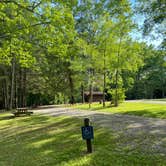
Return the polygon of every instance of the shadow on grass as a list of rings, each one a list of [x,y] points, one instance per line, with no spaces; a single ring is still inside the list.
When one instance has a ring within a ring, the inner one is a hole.
[[[134,154],[126,154],[124,150],[117,148],[116,144],[117,140],[106,130],[102,128],[96,127],[95,130],[95,138],[93,142],[94,148],[94,153],[86,156],[86,148],[85,141],[82,140],[81,135],[80,126],[82,126],[82,120],[74,118],[55,117],[41,116],[34,116],[30,117],[19,118],[13,119],[13,124],[15,128],[12,134],[7,130],[2,132],[9,135],[6,137],[0,137],[0,165],[7,166],[11,165],[14,166],[37,166],[46,166],[44,165],[53,166],[60,166],[64,165],[69,166],[73,165],[88,166],[100,166],[104,165],[108,166],[123,165],[132,165],[133,162],[140,165],[148,163],[155,164],[157,160],[154,158],[149,157],[148,162],[146,156],[142,155]]]
[[[59,165],[63,162],[69,162],[70,160],[74,160],[84,155],[81,150],[84,146],[83,147],[84,142],[81,140],[80,131],[80,123],[78,126],[78,120],[71,119],[67,118],[51,118],[44,116],[36,116],[29,118],[18,118],[14,120],[17,125],[12,136],[10,133],[8,137],[0,137],[0,165],[6,166],[11,165],[15,165],[20,166],[22,165],[27,166],[32,165],[30,166],[41,165]],[[0,134],[5,135],[5,132],[9,132],[8,129]]]
[[[94,111],[107,109],[111,108],[115,108],[117,107],[113,105],[115,104],[109,104],[104,107],[103,107],[102,103],[101,105],[93,106],[92,104],[91,108],[87,107],[88,108],[81,108],[79,109],[85,110],[89,110]]]
[[[39,110],[43,109],[47,109],[56,108],[60,108],[64,106],[61,105],[46,105],[42,106],[38,106],[33,108],[33,107],[29,109],[34,110],[38,110],[41,109]]]
[[[8,116],[4,116],[0,117],[0,121],[3,120],[9,120],[14,118],[14,115],[10,115]]]
[[[99,107],[93,108],[93,106],[90,110],[94,111],[101,110],[102,110],[113,107],[114,106],[104,106],[106,107],[101,106]]]

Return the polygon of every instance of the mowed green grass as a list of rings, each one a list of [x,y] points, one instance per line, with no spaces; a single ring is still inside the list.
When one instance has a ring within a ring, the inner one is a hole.
[[[28,116],[22,117],[12,118],[10,113],[0,113],[0,165],[3,166],[127,166],[138,166],[142,165],[147,166],[158,165],[162,166],[166,165],[166,161],[163,155],[156,154],[152,154],[146,153],[137,148],[138,149],[133,150],[129,150],[127,146],[119,149],[118,144],[119,140],[114,136],[112,132],[108,131],[105,129],[98,126],[94,126],[95,138],[93,142],[94,152],[91,154],[86,154],[86,150],[85,141],[82,140],[81,135],[80,126],[82,126],[82,121],[81,119],[62,117],[53,117],[37,115]]]
[[[166,104],[155,104],[139,102],[127,102],[121,103],[118,107],[110,106],[110,102],[109,104],[107,101],[105,109],[102,105],[103,104],[95,103],[92,104],[90,110],[89,108],[89,104],[79,104],[72,106],[75,108],[88,110],[99,111],[104,111],[112,113],[116,113],[132,115],[142,116],[146,117],[161,118],[166,118]]]

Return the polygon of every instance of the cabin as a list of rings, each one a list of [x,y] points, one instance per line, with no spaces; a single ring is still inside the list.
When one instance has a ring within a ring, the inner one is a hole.
[[[98,91],[91,93],[93,94],[93,98],[92,96],[93,99],[92,102],[99,102],[103,100],[103,92],[99,92]],[[85,102],[89,102],[90,94],[89,92],[84,92],[84,96]]]

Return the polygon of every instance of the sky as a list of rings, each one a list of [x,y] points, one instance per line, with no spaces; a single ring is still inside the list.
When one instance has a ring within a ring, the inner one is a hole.
[[[142,36],[142,32],[140,31],[141,32],[137,31],[133,31],[135,32],[131,33],[133,39],[137,40],[141,42],[145,42],[149,45],[151,45],[151,44],[155,46],[156,47],[160,45],[162,41],[161,37],[160,39],[159,37],[154,40],[155,39],[151,40],[153,39],[149,37],[144,37]],[[134,18],[133,16],[133,20],[137,25],[138,23],[138,25],[140,29],[143,25],[145,18],[143,15],[139,14],[137,14]],[[130,0],[130,1],[132,5],[133,8],[134,6],[138,0]],[[152,32],[153,35],[156,36],[155,32]]]
[[[134,32],[130,33],[133,39],[138,41],[147,43],[148,45],[152,45],[151,44],[155,46],[155,47],[159,46],[162,41],[162,39],[161,38],[157,38],[154,40],[153,38],[153,40],[149,37],[144,37],[142,36],[142,32],[140,31],[132,31]],[[134,16],[133,19],[134,23],[138,24],[139,28],[140,28],[140,30],[143,25],[145,18],[143,15],[139,14],[138,14]],[[133,9],[134,7],[138,1],[139,0],[129,0],[132,6]],[[152,34],[155,36],[157,35],[153,32]]]

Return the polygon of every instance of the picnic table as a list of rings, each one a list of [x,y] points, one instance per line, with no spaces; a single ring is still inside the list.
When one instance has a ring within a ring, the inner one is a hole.
[[[16,108],[16,112],[12,113],[16,116],[18,116],[22,114],[30,115],[34,113],[32,111],[28,111],[28,108],[26,107],[22,107],[24,108]]]

